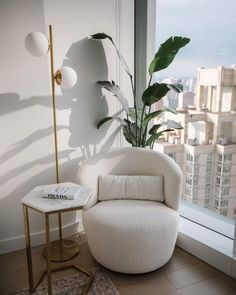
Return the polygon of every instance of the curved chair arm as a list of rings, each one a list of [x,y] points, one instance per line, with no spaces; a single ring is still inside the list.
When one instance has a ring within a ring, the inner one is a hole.
[[[84,209],[85,210],[95,205],[98,201],[97,191],[98,183],[98,176],[96,181],[94,178],[95,177],[91,175],[91,169],[89,164],[85,163],[82,167],[80,167],[78,172],[77,175],[77,182],[80,184],[92,189],[92,193]],[[95,166],[94,169],[96,169]]]
[[[93,193],[86,207],[87,209],[97,203],[98,181],[98,176],[101,175],[111,174],[120,175],[163,175],[164,179],[164,193],[166,205],[177,211],[178,210],[182,189],[182,172],[179,166],[168,156],[159,152],[142,148],[128,147],[130,148],[122,148],[114,149],[104,153],[97,154],[86,161],[79,170],[77,177],[79,183],[92,189]]]
[[[162,167],[162,173],[164,176],[164,188],[165,204],[169,207],[177,211],[178,211],[182,192],[182,188],[183,174],[180,167],[178,165],[175,161],[168,156],[164,154],[162,154],[162,156],[159,160],[159,162]]]

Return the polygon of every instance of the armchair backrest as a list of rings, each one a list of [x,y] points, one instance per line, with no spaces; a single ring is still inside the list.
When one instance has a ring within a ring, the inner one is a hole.
[[[137,148],[132,147],[128,148],[121,148],[115,149],[102,153],[96,155],[88,159],[79,169],[77,177],[78,183],[87,186],[93,190],[93,195],[88,203],[87,207],[91,207],[97,202],[98,182],[98,176],[101,175],[111,174],[116,175],[163,175],[164,179],[164,185],[163,183],[164,190],[165,204],[173,209],[178,210],[182,187],[182,172],[178,165],[168,156],[159,152],[142,148]]]

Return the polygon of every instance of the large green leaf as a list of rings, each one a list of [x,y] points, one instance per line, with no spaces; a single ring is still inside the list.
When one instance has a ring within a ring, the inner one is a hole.
[[[170,112],[176,114],[176,110],[171,108],[163,108],[163,109],[156,111],[153,112],[145,116],[145,117],[143,121],[143,125],[146,126],[149,122],[152,119],[160,115],[165,112]]]
[[[90,36],[92,38],[90,39],[95,39],[99,40],[108,38],[114,45],[113,39],[108,35],[104,33],[97,33],[95,34],[94,34]]]
[[[128,102],[124,95],[121,91],[118,85],[113,81],[97,81],[97,84],[103,87],[107,90],[114,94],[114,96],[116,96],[118,100],[121,104],[124,110],[125,110],[127,114],[129,110],[129,107]]]
[[[153,127],[149,130],[149,134],[156,134],[157,130],[162,126],[164,125],[161,123],[160,124],[156,124],[152,126]]]
[[[183,85],[181,84],[168,84],[167,87],[171,90],[176,92],[179,93],[183,91]]]
[[[183,127],[177,122],[173,120],[167,120],[167,122],[162,122],[164,123],[168,126],[166,127],[177,129],[183,129]]]
[[[142,100],[146,106],[150,106],[154,103],[158,101],[164,97],[170,90],[170,89],[166,83],[154,83],[154,84],[150,86],[144,91],[142,96]]]
[[[139,135],[140,130],[135,123],[133,123],[126,119],[124,119],[125,125],[122,125],[122,127],[123,133],[126,139],[132,146],[136,146],[138,142],[138,138],[136,138],[136,134]],[[137,129],[137,133],[136,131]]]
[[[155,140],[159,138],[162,134],[162,133],[170,131],[173,131],[173,129],[166,129],[164,130],[159,132],[151,135],[148,140],[147,140],[145,144],[147,145],[145,146],[149,146],[152,145]]]
[[[157,130],[159,130],[159,128],[165,125],[167,126],[167,128],[179,129],[183,129],[183,128],[180,124],[173,120],[168,120],[165,122],[163,122],[153,125],[151,129],[149,130],[149,134],[156,134]]]
[[[151,63],[149,67],[149,74],[151,75],[155,72],[159,71],[168,67],[174,59],[176,55],[180,49],[181,48],[187,45],[190,41],[190,39],[188,38],[183,37],[179,36],[173,36],[175,37],[171,37],[168,39],[163,43],[161,45],[159,49]]]
[[[129,108],[129,110],[127,114],[128,116],[131,120],[131,121],[136,122],[139,128],[141,124],[142,111],[143,110],[138,108],[137,111],[137,123],[136,121],[136,115],[135,108]]]
[[[122,110],[119,111],[112,116],[109,116],[105,117],[98,122],[97,125],[97,129],[99,129],[103,124],[112,120],[117,120],[121,125],[125,125],[126,124],[124,120],[118,116],[120,116],[120,114],[124,111]]]
[[[124,125],[122,126],[123,134],[124,136],[128,143],[130,143],[132,146],[136,146],[134,145],[136,144],[134,136],[131,134],[128,128],[128,126]]]
[[[104,33],[96,33],[98,34],[94,34],[90,36],[92,40],[93,39],[100,40],[105,39],[109,39],[115,48],[117,54],[125,70],[128,74],[128,75],[132,77],[132,74],[125,60],[116,46],[111,36],[108,35]]]
[[[113,117],[109,116],[107,117],[106,117],[100,120],[97,124],[97,129],[98,129],[105,123],[109,121],[115,119]]]

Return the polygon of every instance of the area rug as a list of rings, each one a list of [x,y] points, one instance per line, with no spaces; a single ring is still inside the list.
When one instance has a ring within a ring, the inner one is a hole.
[[[76,274],[64,277],[65,278],[54,280],[52,281],[52,285],[53,295],[81,295],[86,287],[88,281],[88,277],[82,273],[78,272]],[[109,277],[106,272],[99,267],[97,267],[90,270],[94,275],[94,280],[89,290],[88,295],[119,295],[119,294],[113,283]],[[36,295],[48,295],[47,288],[47,283],[45,282],[39,285],[37,289],[33,294]],[[24,289],[16,292],[10,294],[12,295],[29,295],[29,289]]]

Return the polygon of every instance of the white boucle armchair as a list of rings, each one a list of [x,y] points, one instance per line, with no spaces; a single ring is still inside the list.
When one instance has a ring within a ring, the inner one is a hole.
[[[178,211],[182,185],[182,173],[179,167],[172,159],[165,155],[156,151],[131,147],[133,148],[122,148],[113,150],[91,157],[88,161],[83,164],[78,173],[78,181],[79,183],[92,189],[93,193],[86,207],[83,212],[83,221],[88,244],[92,254],[97,261],[102,265],[111,270],[124,273],[144,273],[152,271],[167,263],[173,252],[175,245],[177,236],[179,215]],[[164,202],[144,200],[126,199],[99,201],[98,196],[98,179],[100,175],[115,175],[163,175],[163,184]]]

